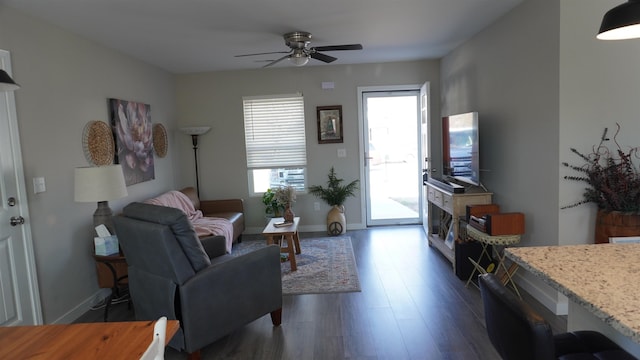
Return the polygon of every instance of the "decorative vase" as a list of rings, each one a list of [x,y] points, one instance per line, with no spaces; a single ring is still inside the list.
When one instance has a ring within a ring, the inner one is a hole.
[[[640,236],[640,214],[633,212],[630,213],[617,211],[611,211],[599,210],[596,217],[595,236],[595,242],[596,244],[609,242],[609,237],[617,237]]]
[[[293,222],[294,220],[295,215],[293,211],[292,212],[291,207],[288,203],[284,212],[284,218],[285,222]]]
[[[345,210],[343,205],[334,205],[327,215],[327,226],[328,234],[334,236],[340,235],[346,233],[346,217],[344,212]]]

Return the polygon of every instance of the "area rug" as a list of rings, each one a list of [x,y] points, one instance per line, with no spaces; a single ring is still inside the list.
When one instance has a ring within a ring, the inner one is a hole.
[[[336,237],[308,238],[300,238],[301,254],[296,254],[297,270],[292,272],[288,260],[281,263],[283,295],[337,293],[342,292],[357,292],[361,290],[352,244],[349,236],[338,236]],[[248,241],[246,240],[234,246],[232,255],[237,256],[266,246],[266,240]]]

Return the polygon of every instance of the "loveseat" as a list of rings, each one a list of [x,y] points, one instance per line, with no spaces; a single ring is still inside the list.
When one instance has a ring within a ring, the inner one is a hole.
[[[238,243],[242,241],[241,236],[245,229],[245,223],[243,199],[204,200],[200,200],[195,189],[192,187],[186,187],[180,191],[189,197],[193,204],[195,209],[201,211],[205,217],[216,217],[228,219],[233,224],[233,242]]]
[[[245,228],[243,199],[207,200],[200,200],[194,187],[188,187],[178,191],[172,190],[150,199],[145,200],[144,203],[162,206],[177,208],[183,211],[191,222],[197,234],[201,239],[215,235],[225,236],[226,241],[226,246],[227,252],[231,252],[233,242],[240,242],[242,233]]]

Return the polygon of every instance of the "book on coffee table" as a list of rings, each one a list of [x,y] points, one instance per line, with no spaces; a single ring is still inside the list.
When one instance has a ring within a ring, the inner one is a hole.
[[[276,227],[285,227],[289,226],[293,224],[293,222],[277,222],[273,224]]]

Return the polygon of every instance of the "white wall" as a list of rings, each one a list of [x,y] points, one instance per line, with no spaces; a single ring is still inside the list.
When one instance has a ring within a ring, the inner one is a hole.
[[[338,176],[348,181],[359,178],[360,173],[358,113],[357,104],[357,86],[368,86],[418,84],[428,81],[432,82],[434,114],[439,114],[438,98],[439,62],[426,60],[413,62],[355,65],[346,65],[280,68],[181,75],[177,77],[177,101],[181,126],[194,125],[212,126],[212,131],[202,136],[199,142],[199,164],[201,197],[205,199],[240,197],[245,199],[248,232],[259,233],[265,225],[263,204],[260,197],[248,197],[248,188],[243,127],[242,96],[295,93],[300,92],[304,94],[308,159],[308,185],[325,184],[329,167],[334,166]],[[316,106],[342,105],[344,122],[344,144],[318,144]],[[313,202],[318,200],[310,195],[300,195],[293,208],[296,214],[301,216],[301,229],[305,231],[326,229],[326,214],[329,208],[323,204],[322,211],[313,211]],[[345,203],[348,228],[362,227],[363,210],[359,198],[351,198]],[[180,186],[194,185],[193,153],[183,155],[178,164],[179,170],[183,175]],[[178,146],[190,149],[190,137],[182,136],[178,142]],[[321,90],[321,82],[331,81],[335,83],[335,90]],[[340,148],[346,149],[347,158],[338,158],[336,151]]]
[[[171,74],[90,42],[82,38],[0,5],[0,48],[10,51],[14,78],[22,87],[15,95],[29,205],[36,262],[44,319],[46,323],[71,321],[84,312],[98,291],[95,267],[91,254],[92,245],[92,216],[97,204],[73,202],[73,169],[78,166],[87,166],[82,147],[82,132],[86,123],[93,120],[108,121],[107,98],[118,98],[143,102],[151,105],[153,123],[163,123],[167,129],[175,129],[176,116],[174,80]],[[128,197],[110,203],[115,213],[128,202],[148,197],[175,186],[173,159],[177,154],[172,131],[169,135],[169,153],[165,159],[156,158],[156,180],[130,186]],[[33,177],[45,177],[47,192],[32,194],[30,183]]]
[[[559,211],[558,199],[559,185],[558,154],[559,148],[559,4],[555,2],[527,0],[486,29],[442,59],[441,106],[443,116],[472,110],[479,112],[480,134],[481,181],[494,195],[494,203],[499,204],[503,212],[517,211],[525,213],[526,231],[522,238],[521,246],[545,245],[558,245]],[[521,280],[527,290],[538,295],[541,301],[554,309],[558,301],[556,293],[532,278]]]

